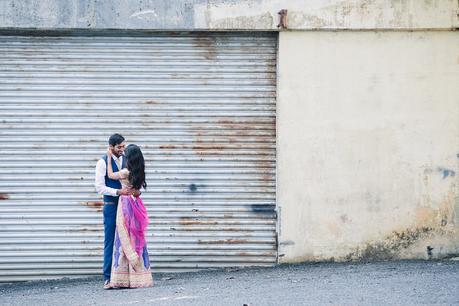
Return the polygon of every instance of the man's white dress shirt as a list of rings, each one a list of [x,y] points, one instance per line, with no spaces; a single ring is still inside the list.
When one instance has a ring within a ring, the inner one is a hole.
[[[95,186],[96,190],[99,194],[113,196],[117,196],[117,189],[112,188],[108,187],[105,184],[106,166],[105,160],[101,158],[97,163],[96,165],[95,180]],[[122,155],[118,160],[114,155],[112,155],[113,161],[114,159],[117,164],[122,165],[123,159]]]

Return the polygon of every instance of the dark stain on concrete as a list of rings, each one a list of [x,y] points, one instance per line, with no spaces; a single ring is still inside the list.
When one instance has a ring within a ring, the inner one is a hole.
[[[426,247],[426,249],[427,255],[429,259],[432,259],[433,254],[432,251],[434,248],[429,245],[429,246]]]
[[[444,179],[448,177],[454,177],[456,173],[455,172],[455,171],[448,169],[440,167],[438,167],[437,170],[442,174],[442,178]]]
[[[358,248],[346,256],[344,260],[355,261],[366,261],[389,260],[397,259],[400,251],[409,247],[420,240],[428,237],[434,230],[432,227],[419,227],[421,228],[408,229],[401,231],[395,231],[385,237],[382,241],[368,242],[363,246]]]

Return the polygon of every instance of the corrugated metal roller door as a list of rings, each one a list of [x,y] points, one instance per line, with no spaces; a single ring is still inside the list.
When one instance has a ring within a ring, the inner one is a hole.
[[[147,162],[148,190],[144,194],[151,221],[148,239],[153,271],[171,271],[218,267],[257,265],[273,265],[276,261],[275,166],[275,104],[276,36],[272,34],[227,33],[121,34],[55,36],[49,34],[0,37],[0,281],[79,275],[101,274],[103,235],[101,200],[94,190],[94,170],[97,159],[104,153],[108,136],[114,132],[121,132],[129,142],[142,146]]]

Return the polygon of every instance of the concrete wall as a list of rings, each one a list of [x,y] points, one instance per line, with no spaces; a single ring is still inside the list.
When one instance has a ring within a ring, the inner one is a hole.
[[[428,258],[427,247],[432,247],[432,258],[459,254],[459,57],[459,40],[456,32],[281,32],[279,40],[278,145],[278,191],[277,200],[280,211],[280,261],[378,259],[407,258]]]
[[[458,0],[288,0],[172,0],[0,0],[0,28],[76,28],[115,29],[140,29],[215,30],[219,29],[242,30],[276,30],[279,22],[278,10],[288,9],[288,21],[290,29],[450,29],[459,27],[459,5]]]

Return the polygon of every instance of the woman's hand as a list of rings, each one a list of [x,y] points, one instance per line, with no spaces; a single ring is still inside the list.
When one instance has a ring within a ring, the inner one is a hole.
[[[137,198],[138,197],[141,195],[141,191],[130,187],[128,190],[130,195],[131,195]]]
[[[132,193],[133,196],[137,198],[137,196],[138,198],[141,194],[140,190],[134,189]]]
[[[110,158],[112,156],[112,152],[110,147],[108,147],[107,150],[107,156]]]

